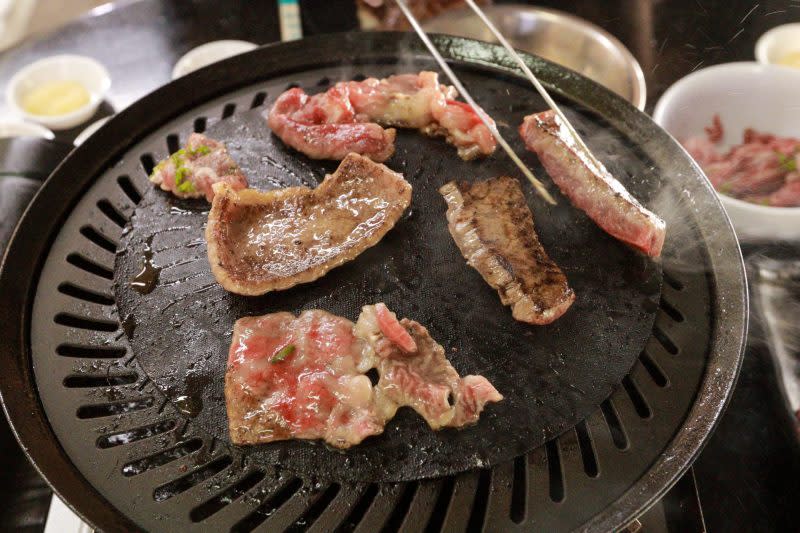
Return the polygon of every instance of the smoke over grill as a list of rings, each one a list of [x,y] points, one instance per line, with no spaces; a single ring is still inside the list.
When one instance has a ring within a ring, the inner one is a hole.
[[[438,479],[395,483],[347,483],[299,476],[278,465],[250,464],[241,452],[211,435],[189,415],[199,408],[195,401],[176,397],[170,402],[139,361],[145,352],[132,350],[127,338],[142,333],[142,317],[119,315],[113,283],[121,283],[114,265],[130,221],[147,195],[146,168],[193,130],[219,127],[243,111],[264,105],[291,82],[310,90],[325,78],[336,80],[339,66],[357,63],[360,73],[387,73],[396,69],[397,51],[408,49],[420,57],[420,49],[391,35],[329,36],[257,50],[186,77],[155,92],[110,121],[103,136],[93,137],[72,154],[42,189],[13,242],[0,284],[0,296],[15,304],[4,310],[0,333],[11,355],[0,362],[0,385],[14,427],[44,475],[94,524],[103,529],[161,528],[252,529],[362,528],[366,530],[422,525],[434,530],[527,527],[617,529],[643,508],[688,466],[718,417],[737,372],[744,326],[744,279],[734,237],[710,191],[683,152],[644,116],[610,93],[555,66],[531,59],[531,65],[546,83],[557,86],[586,129],[589,144],[602,158],[605,131],[615,132],[606,139],[619,159],[608,164],[612,172],[631,170],[632,187],[658,212],[660,196],[691,191],[698,203],[674,201],[674,212],[663,212],[669,228],[684,227],[695,237],[685,244],[668,235],[666,252],[697,268],[675,268],[665,259],[661,301],[652,303],[656,321],[648,341],[620,385],[585,418],[545,444],[504,463]],[[438,43],[445,54],[469,62],[458,67],[470,87],[494,87],[480,103],[523,117],[528,99],[509,100],[505,85],[522,92],[528,83],[514,77],[505,65],[486,65],[501,54],[495,46],[449,38]],[[264,176],[285,177],[284,166],[299,176],[319,175],[327,166],[309,162],[310,173],[273,157],[279,163],[252,161],[246,172],[269,167]],[[548,219],[541,206],[531,201],[537,221]],[[15,393],[22,382],[31,395]],[[421,61],[412,68],[431,68],[430,62]],[[582,354],[596,360],[607,354]],[[204,303],[202,293],[188,296]]]

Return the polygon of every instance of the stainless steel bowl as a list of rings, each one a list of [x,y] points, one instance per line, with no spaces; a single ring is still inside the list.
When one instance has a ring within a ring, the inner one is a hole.
[[[485,6],[484,11],[515,48],[534,54],[567,67],[605,86],[625,98],[640,110],[644,110],[646,99],[646,85],[641,67],[629,50],[616,38],[601,28],[575,16],[554,10],[515,4]],[[427,31],[472,38],[490,42],[496,42],[492,34],[469,8],[446,12],[426,22],[424,26]]]

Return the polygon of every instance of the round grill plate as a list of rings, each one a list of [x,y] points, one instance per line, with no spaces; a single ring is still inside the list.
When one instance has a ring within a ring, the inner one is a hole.
[[[415,37],[401,34],[330,35],[263,48],[176,80],[117,115],[65,160],[39,192],[9,246],[0,277],[0,349],[0,384],[5,408],[24,449],[51,484],[86,519],[102,530],[336,530],[525,530],[618,529],[665,491],[692,462],[722,411],[738,372],[746,327],[747,304],[743,268],[735,236],[712,190],[682,149],[646,117],[599,86],[551,64],[527,56],[528,63],[544,82],[593,123],[606,124],[609,143],[624,142],[627,151],[645,166],[641,179],[656,180],[660,187],[650,203],[670,227],[663,260],[664,284],[651,335],[633,368],[600,407],[556,438],[508,462],[438,479],[397,483],[340,483],[301,478],[284,469],[254,463],[177,410],[147,376],[124,333],[133,326],[118,315],[113,286],[115,260],[126,224],[148,190],[145,166],[192,132],[264,104],[276,95],[264,93],[265,82],[353,79],[356,74],[372,74],[377,65],[429,64]],[[462,39],[439,37],[438,46],[463,71],[496,70],[498,77],[515,75],[512,61],[499,47]],[[604,136],[591,139],[603,154]]]

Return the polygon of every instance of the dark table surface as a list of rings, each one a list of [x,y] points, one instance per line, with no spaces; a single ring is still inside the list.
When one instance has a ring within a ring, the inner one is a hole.
[[[694,468],[706,521],[709,531],[797,531],[797,504],[800,499],[800,452],[795,427],[778,389],[772,360],[757,315],[753,314],[748,348],[737,387],[727,412]],[[172,66],[187,50],[210,40],[232,38],[264,43],[279,40],[276,1],[223,3],[216,0],[144,0],[122,3],[104,14],[83,18],[42,38],[31,39],[0,55],[0,83],[3,87],[15,70],[40,57],[60,53],[78,53],[95,57],[109,68],[113,81],[107,105],[97,113],[99,117],[121,109],[169,80]],[[599,2],[595,0],[538,1],[537,4],[575,13],[609,30],[631,49],[643,68],[648,86],[648,112],[668,86],[693,70],[722,62],[753,60],[755,39],[771,27],[788,22],[800,22],[800,1],[778,0],[756,2],[752,0],[624,0]],[[350,0],[301,0],[303,24],[306,35],[356,29],[355,8]],[[30,501],[25,500],[0,506],[0,528],[42,529],[42,511],[30,512]],[[0,434],[1,484],[19,487],[30,468],[12,455]],[[800,247],[786,246],[744,249],[746,255],[772,253],[800,256]],[[35,483],[24,492],[34,499],[43,489]],[[57,134],[59,139],[70,141],[81,128]],[[0,105],[0,117],[8,111]]]

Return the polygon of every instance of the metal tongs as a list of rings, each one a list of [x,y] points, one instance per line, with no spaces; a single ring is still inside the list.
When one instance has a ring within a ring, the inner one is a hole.
[[[433,44],[409,8],[405,0],[394,0],[442,69],[459,92],[490,131],[498,143],[533,185],[540,196],[550,204],[557,203],[544,186],[521,160],[500,134],[495,124],[476,103]],[[514,49],[477,4],[472,0],[465,0],[468,5],[472,9],[508,52],[549,106],[557,115],[573,138],[578,149],[598,168],[602,168],[600,163],[593,155],[562,111],[533,73]]]

